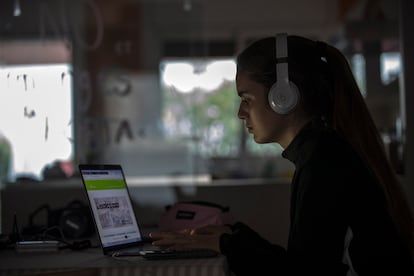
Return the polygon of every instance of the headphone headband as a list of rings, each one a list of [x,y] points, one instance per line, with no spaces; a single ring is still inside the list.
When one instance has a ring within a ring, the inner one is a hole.
[[[285,33],[280,33],[276,35],[276,57],[277,59],[282,58],[287,58],[288,56],[287,38],[287,34]]]

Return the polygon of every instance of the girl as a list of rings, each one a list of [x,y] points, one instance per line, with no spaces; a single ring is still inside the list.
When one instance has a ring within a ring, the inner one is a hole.
[[[238,94],[241,99],[238,115],[257,143],[279,143],[284,149],[282,156],[295,164],[295,171],[291,187],[290,228],[287,248],[268,242],[246,225],[239,222],[233,225],[221,226],[206,226],[174,233],[151,233],[155,245],[166,245],[177,249],[192,248],[208,248],[220,252],[226,256],[230,269],[237,275],[414,275],[413,253],[414,245],[414,224],[408,203],[385,153],[380,135],[376,128],[344,55],[334,47],[321,42],[297,36],[286,36],[282,34],[275,37],[269,37],[254,42],[238,55],[236,83]]]

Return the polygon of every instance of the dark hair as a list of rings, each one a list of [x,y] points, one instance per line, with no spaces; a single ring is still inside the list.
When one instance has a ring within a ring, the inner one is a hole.
[[[349,142],[374,173],[385,193],[387,198],[389,211],[402,237],[407,241],[414,256],[414,221],[408,201],[386,154],[381,136],[377,129],[353,75],[346,58],[338,49],[322,42],[315,41],[299,36],[288,36],[288,51],[289,79],[296,84],[301,94],[301,99],[299,105],[309,118],[322,119]],[[276,80],[276,70],[275,37],[267,37],[254,42],[237,56],[237,71],[246,73],[252,80],[262,84],[269,89]]]

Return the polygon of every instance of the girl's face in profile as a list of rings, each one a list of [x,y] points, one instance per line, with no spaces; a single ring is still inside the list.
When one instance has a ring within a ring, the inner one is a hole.
[[[261,84],[252,80],[245,72],[238,72],[236,78],[237,92],[241,100],[238,113],[238,117],[245,122],[245,126],[249,133],[253,134],[254,140],[259,144],[276,142],[284,146],[284,142],[288,125],[287,116],[278,114],[272,110],[268,102],[268,88]]]

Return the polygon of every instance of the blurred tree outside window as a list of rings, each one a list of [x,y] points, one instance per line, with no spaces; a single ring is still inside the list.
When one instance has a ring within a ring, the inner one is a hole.
[[[235,156],[238,151],[239,143],[237,139],[240,131],[240,122],[237,117],[238,101],[234,80],[235,74],[235,62],[229,59],[212,60],[166,60],[161,65],[161,82],[164,96],[163,105],[163,125],[166,138],[172,141],[177,140],[186,141],[192,145],[194,153],[204,157],[219,156]]]
[[[236,66],[233,59],[211,59],[172,60],[166,59],[160,64],[161,85],[164,96],[163,121],[166,137],[172,140],[186,140],[193,145],[195,153],[205,157],[237,157],[242,151],[249,155],[266,156],[279,155],[283,149],[274,145],[259,145],[255,143],[251,135],[247,134],[243,123],[237,116],[240,100],[237,94],[235,83]]]

